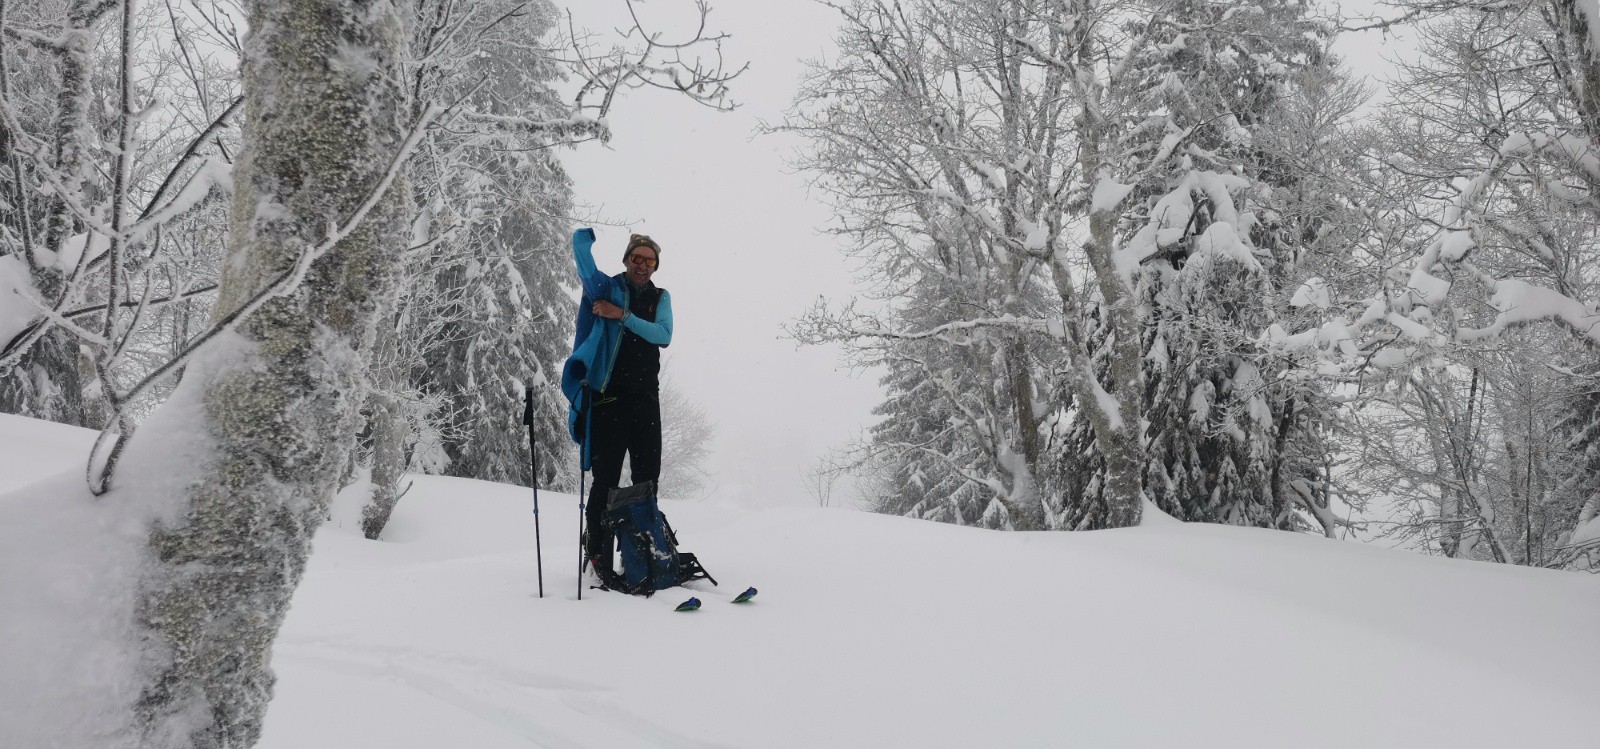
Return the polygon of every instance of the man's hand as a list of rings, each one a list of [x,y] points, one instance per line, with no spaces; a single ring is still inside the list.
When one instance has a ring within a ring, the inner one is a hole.
[[[609,319],[622,319],[624,313],[621,308],[607,301],[602,300],[594,303],[592,307],[593,313],[598,316]]]

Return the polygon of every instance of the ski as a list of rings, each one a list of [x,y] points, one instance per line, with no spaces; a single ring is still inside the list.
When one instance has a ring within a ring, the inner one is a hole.
[[[677,605],[673,611],[682,612],[698,611],[702,606],[702,601],[697,597],[691,597]],[[602,585],[592,585],[589,589],[605,592],[634,597],[650,598],[652,596],[640,596],[609,588]]]
[[[742,592],[730,598],[724,594],[713,591],[700,591],[686,586],[682,589],[695,593],[702,593],[735,604],[744,604],[749,602],[757,595],[758,591],[754,586],[748,587]],[[699,596],[692,596],[677,605],[673,610],[677,612],[687,612],[696,611],[702,608],[703,603]],[[589,586],[591,589],[630,595],[626,592],[609,587],[603,584]]]
[[[732,596],[720,591],[684,586],[684,588],[696,594],[734,604],[742,604],[750,602],[757,595],[758,591],[756,587],[748,587],[742,592]]]
[[[683,612],[700,610],[702,603],[698,597],[690,597],[676,607],[675,611]],[[730,600],[730,603],[740,604],[747,603],[756,596],[758,592],[756,588],[750,587]]]

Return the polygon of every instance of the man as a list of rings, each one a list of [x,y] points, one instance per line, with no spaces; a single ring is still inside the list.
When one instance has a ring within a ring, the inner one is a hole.
[[[670,296],[651,281],[659,265],[660,248],[648,235],[631,234],[623,259],[625,271],[612,277],[598,271],[591,250],[596,237],[590,228],[573,233],[573,252],[584,293],[578,311],[574,350],[563,370],[562,387],[570,402],[569,425],[573,439],[580,445],[580,468],[593,471],[593,486],[587,501],[587,528],[584,555],[603,583],[614,579],[614,537],[601,526],[610,491],[619,485],[624,455],[629,461],[633,485],[659,478],[662,442],[659,397],[660,350],[671,343],[673,324]]]

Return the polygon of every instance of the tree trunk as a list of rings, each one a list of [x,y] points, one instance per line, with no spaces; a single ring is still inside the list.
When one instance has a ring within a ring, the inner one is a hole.
[[[142,747],[247,747],[257,740],[274,681],[269,653],[352,445],[366,388],[366,358],[381,301],[390,291],[404,239],[405,189],[397,184],[354,231],[312,262],[294,290],[271,299],[196,355],[177,391],[135,436],[123,461],[132,498],[174,504],[156,523],[149,541],[155,560],[140,585],[138,618],[152,647],[146,683],[136,709]],[[328,0],[254,0],[246,4],[251,32],[244,48],[245,144],[236,168],[231,240],[215,312],[219,322],[286,273],[335,226],[348,222],[381,184],[405,137],[397,65],[404,53],[406,4]],[[150,444],[161,436],[197,434],[196,456]]]
[[[1104,528],[1138,526],[1143,510],[1142,470],[1145,461],[1140,429],[1143,406],[1143,373],[1139,329],[1131,288],[1118,275],[1114,260],[1118,215],[1114,206],[1100,206],[1090,210],[1088,232],[1082,247],[1101,298],[1103,324],[1108,328],[1110,352],[1106,382],[1098,384],[1092,364],[1093,354],[1087,341],[1072,340],[1069,365],[1079,368],[1074,395],[1092,424],[1096,443],[1106,464]],[[1099,108],[1099,96],[1091,86],[1077,118],[1081,143],[1078,157],[1080,178],[1092,193],[1100,180],[1113,173],[1102,152],[1109,132]],[[1085,313],[1074,300],[1071,279],[1058,267],[1053,269],[1065,316],[1068,320]],[[1092,62],[1083,67],[1092,70]]]
[[[1596,38],[1590,31],[1590,25],[1600,25],[1600,18],[1588,17],[1579,6],[1581,0],[1554,0],[1551,4],[1552,26],[1556,31],[1559,43],[1568,48],[1565,56],[1556,56],[1557,68],[1572,97],[1578,116],[1579,125],[1590,140],[1600,140],[1600,47],[1596,43]]]
[[[1131,293],[1116,273],[1112,259],[1115,246],[1115,217],[1111,210],[1096,210],[1090,216],[1090,239],[1084,247],[1104,302],[1102,309],[1111,334],[1108,378],[1103,386],[1115,399],[1115,413],[1106,413],[1094,422],[1097,441],[1106,461],[1106,528],[1138,526],[1142,513],[1143,490],[1140,476],[1145,460],[1140,434],[1143,388],[1139,329]],[[1096,163],[1094,174],[1098,174],[1098,142],[1086,135],[1084,149]],[[1079,392],[1080,401],[1086,404],[1099,402],[1096,392]],[[1090,407],[1091,414],[1100,409]]]
[[[401,484],[407,464],[409,432],[401,404],[392,396],[384,394],[374,394],[371,399],[370,429],[372,442],[372,460],[371,491],[368,503],[363,509],[361,526],[364,537],[374,540],[378,539],[401,495]]]

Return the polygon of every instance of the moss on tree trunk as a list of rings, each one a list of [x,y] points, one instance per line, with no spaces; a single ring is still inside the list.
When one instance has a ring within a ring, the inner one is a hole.
[[[206,369],[202,424],[214,448],[184,496],[183,515],[158,526],[150,540],[157,562],[143,585],[139,617],[159,656],[137,709],[145,746],[247,747],[256,741],[271,692],[270,650],[308,558],[313,533],[323,520],[359,425],[375,312],[391,288],[404,237],[405,189],[397,183],[357,230],[315,261],[295,291],[269,301],[241,324],[227,353],[202,353],[194,367]],[[256,0],[248,4],[250,35],[244,47],[245,149],[236,167],[231,239],[215,312],[220,320],[286,272],[335,225],[347,220],[380,184],[405,135],[403,96],[394,71],[405,47],[405,3]]]

